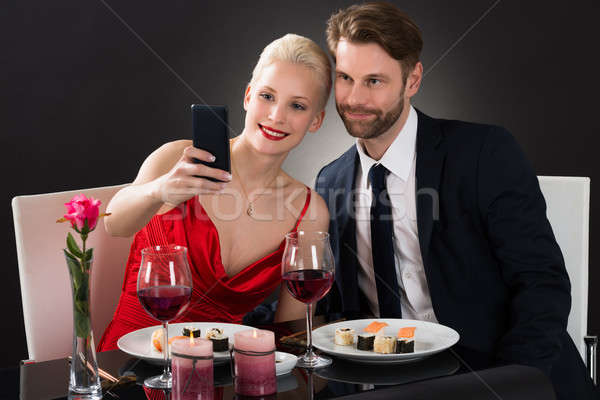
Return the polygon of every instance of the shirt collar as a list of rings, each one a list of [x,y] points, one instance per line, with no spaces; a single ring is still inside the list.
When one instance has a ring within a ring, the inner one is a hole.
[[[393,174],[405,181],[407,181],[411,170],[415,152],[418,116],[411,104],[408,117],[402,129],[379,161],[373,159],[367,155],[357,139],[356,146],[359,156],[363,176],[367,176],[371,167],[376,163],[380,163]]]

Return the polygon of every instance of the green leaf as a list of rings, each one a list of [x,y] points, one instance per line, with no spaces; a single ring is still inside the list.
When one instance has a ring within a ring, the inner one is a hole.
[[[67,259],[67,261],[70,259],[74,260],[75,262],[79,262],[78,261],[77,257],[69,252],[68,250],[64,249],[63,250],[64,254]]]
[[[80,262],[78,258],[65,249],[63,249],[69,270],[71,273],[73,269],[81,270]]]
[[[93,248],[89,248],[91,249],[86,250],[85,254],[83,258],[84,265],[85,267],[85,264],[89,263],[90,259],[91,261],[93,257]],[[90,268],[86,268],[87,271]]]
[[[89,315],[89,302],[85,300],[80,300],[76,299],[75,302],[75,311],[80,314],[86,316],[84,315]]]
[[[73,287],[73,295],[75,295],[80,286],[82,281],[85,277],[81,267],[80,261],[67,251],[63,250],[65,255],[70,274]]]
[[[74,321],[76,336],[83,338],[85,338],[89,335],[91,330],[89,313],[82,313],[78,311],[77,307],[74,307]]]
[[[82,263],[75,255],[64,249],[65,257],[70,274],[72,287],[74,324],[75,332],[77,337],[86,338],[90,335],[91,329],[90,323],[89,294],[89,272],[82,270]],[[91,254],[88,250],[85,254]]]
[[[88,294],[88,285],[84,282],[80,282],[77,289],[74,294],[74,298],[76,302],[83,304],[83,303],[87,303],[89,299]],[[83,312],[84,310],[85,309],[80,310]]]
[[[67,246],[70,252],[78,258],[82,258],[83,254],[72,234],[69,231],[67,238]]]

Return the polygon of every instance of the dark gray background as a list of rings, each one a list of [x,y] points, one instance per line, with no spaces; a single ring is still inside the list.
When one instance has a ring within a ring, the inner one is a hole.
[[[2,303],[7,314],[0,335],[3,345],[0,367],[13,365],[27,356],[24,333],[10,199],[14,196],[117,184],[132,181],[144,157],[164,142],[191,136],[189,104],[201,102],[189,88],[210,104],[228,104],[233,131],[240,132],[243,120],[242,95],[259,52],[268,42],[288,32],[305,35],[324,45],[324,24],[331,12],[353,2],[312,0],[235,2],[107,0],[116,13],[182,77],[189,89],[99,0],[4,1],[0,13],[0,108],[3,156],[0,161],[6,184],[0,216],[6,229],[2,248],[6,263],[3,274]],[[539,175],[591,176],[593,183],[600,165],[595,149],[598,81],[597,24],[599,1],[541,2],[500,1],[476,24],[496,2],[476,0],[396,1],[422,28],[425,45],[421,60],[428,71],[448,49],[453,48],[427,75],[413,104],[433,117],[452,118],[503,125],[517,137]],[[347,142],[332,139],[338,137],[348,140],[330,103],[325,126],[292,154],[286,165],[299,173],[301,180],[310,180],[317,168],[341,153]],[[595,267],[594,236],[600,221],[594,202],[591,206],[589,332],[600,333],[599,274]],[[592,184],[592,200],[596,191]]]

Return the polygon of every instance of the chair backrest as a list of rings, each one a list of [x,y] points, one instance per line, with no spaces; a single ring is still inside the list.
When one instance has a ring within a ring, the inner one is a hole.
[[[41,361],[65,357],[71,353],[73,332],[71,289],[67,267],[62,250],[65,246],[66,236],[71,226],[67,223],[59,224],[54,222],[66,212],[64,204],[77,194],[82,193],[102,201],[101,213],[115,193],[126,185],[114,186],[46,194],[14,197],[12,201],[24,320],[29,359]],[[117,238],[109,236],[101,220],[85,245],[94,248],[94,260],[91,279],[91,311],[92,327],[96,340],[102,334],[113,316],[121,291],[123,276],[132,238]]]
[[[585,348],[584,337],[587,333],[588,295],[589,200],[590,196],[590,179],[586,177],[562,177],[538,176],[540,187],[547,203],[547,215],[558,243],[562,251],[566,267],[571,283],[572,307],[569,315],[567,329],[585,361]]]

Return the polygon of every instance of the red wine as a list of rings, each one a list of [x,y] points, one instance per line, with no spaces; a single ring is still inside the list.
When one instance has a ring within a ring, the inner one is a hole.
[[[145,310],[160,321],[167,322],[175,318],[178,314],[189,301],[191,296],[191,288],[187,286],[156,286],[143,289],[138,291],[138,297]]]
[[[289,271],[283,275],[283,280],[286,282],[287,288],[294,298],[305,303],[311,303],[319,300],[327,294],[333,282],[333,273],[329,271],[319,270],[297,270],[295,271]]]

